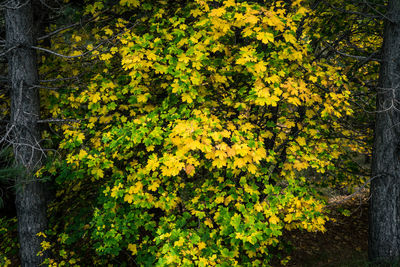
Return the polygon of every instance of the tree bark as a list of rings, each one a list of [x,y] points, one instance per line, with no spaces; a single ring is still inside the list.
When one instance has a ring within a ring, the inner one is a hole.
[[[6,31],[6,43],[7,49],[14,48],[7,54],[11,92],[11,120],[13,147],[16,165],[23,167],[23,174],[16,177],[16,203],[20,249],[21,266],[39,266],[43,260],[43,256],[37,255],[41,248],[41,238],[36,235],[40,232],[44,232],[47,226],[45,192],[44,184],[33,175],[41,165],[42,152],[40,148],[40,132],[37,122],[39,118],[39,95],[37,86],[38,82],[38,76],[35,51],[31,48],[35,43],[32,1],[9,0],[5,11]]]
[[[372,175],[370,196],[369,225],[369,257],[372,262],[390,262],[397,261],[400,256],[400,23],[400,0],[389,0],[385,23],[384,40],[379,85],[377,92],[377,109],[375,127],[375,136],[372,166]]]

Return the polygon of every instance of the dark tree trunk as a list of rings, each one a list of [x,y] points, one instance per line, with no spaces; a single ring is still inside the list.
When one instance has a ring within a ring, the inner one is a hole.
[[[16,202],[21,262],[22,266],[39,266],[43,260],[43,256],[36,256],[41,249],[40,243],[41,239],[36,234],[45,230],[47,226],[45,192],[44,184],[32,175],[41,165],[40,133],[37,121],[39,117],[39,97],[37,85],[38,79],[35,51],[31,48],[35,42],[32,4],[30,0],[26,1],[11,0],[7,2],[7,7],[5,12],[6,30],[6,43],[7,49],[14,48],[8,55],[9,75],[11,90],[11,123],[13,139],[13,146],[16,163],[24,169],[23,174],[16,178]]]
[[[371,261],[378,262],[387,262],[398,260],[400,255],[400,23],[400,0],[389,0],[387,16],[385,23],[384,41],[382,53],[382,58],[379,87],[377,91],[377,108],[375,130],[375,139],[372,166],[372,173],[370,203],[369,228],[369,257]]]

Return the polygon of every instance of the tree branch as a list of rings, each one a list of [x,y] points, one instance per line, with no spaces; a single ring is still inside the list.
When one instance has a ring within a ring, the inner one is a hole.
[[[57,34],[58,33],[62,31],[67,30],[76,26],[80,25],[82,23],[78,22],[80,23],[76,23],[63,27],[62,27],[56,30],[38,38],[35,40],[39,41],[43,40]]]
[[[332,50],[334,52],[340,55],[347,57],[353,58],[359,60],[363,60],[364,62],[364,63],[368,61],[373,61],[382,62],[382,59],[377,58],[373,58],[372,56],[377,54],[378,53],[373,53],[367,57],[365,56],[352,55],[338,50],[334,48],[334,47],[327,43],[327,44]]]
[[[11,51],[17,47],[18,46],[14,46],[12,47],[1,53],[0,52],[0,57],[4,56]]]
[[[47,123],[61,123],[76,122],[80,122],[80,120],[70,119],[42,119],[44,120],[39,120],[36,122],[42,124]]]

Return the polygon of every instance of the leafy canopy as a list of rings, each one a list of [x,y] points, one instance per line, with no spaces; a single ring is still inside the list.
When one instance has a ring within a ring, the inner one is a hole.
[[[57,194],[59,200],[50,209],[52,215],[67,214],[65,220],[52,222],[53,227],[48,240],[57,240],[57,244],[43,243],[43,250],[52,249],[54,257],[48,261],[55,266],[77,264],[103,264],[116,262],[121,256],[145,266],[262,266],[272,259],[283,232],[292,230],[323,231],[327,217],[323,212],[323,202],[315,195],[311,185],[317,183],[316,177],[330,177],[335,171],[335,161],[354,147],[350,140],[332,136],[333,132],[343,130],[338,122],[343,117],[353,115],[348,100],[350,93],[341,68],[314,56],[312,41],[316,37],[309,23],[311,11],[302,1],[197,1],[154,1],[122,0],[116,5],[106,1],[88,2],[81,15],[96,18],[100,27],[76,29],[72,34],[66,34],[52,40],[52,49],[71,55],[88,53],[89,57],[67,62],[63,59],[51,57],[43,58],[42,74],[58,68],[60,77],[77,76],[77,82],[60,81],[61,91],[42,91],[44,113],[52,116],[79,121],[53,127],[59,136],[43,133],[58,146],[63,158],[48,163],[37,175],[55,176],[59,186]]]

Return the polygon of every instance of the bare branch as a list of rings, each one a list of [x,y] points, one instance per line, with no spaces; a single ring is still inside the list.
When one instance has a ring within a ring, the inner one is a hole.
[[[332,206],[345,202],[347,200],[352,198],[358,194],[373,180],[383,175],[378,175],[373,177],[372,177],[368,180],[357,190],[352,194],[347,196],[344,198],[342,200],[333,202],[325,206],[324,209],[326,209]]]
[[[94,50],[94,49],[78,55],[73,56],[69,56],[61,54],[51,50],[40,47],[34,46],[31,47],[31,48],[45,52],[52,54],[56,56],[68,59],[70,59],[82,57],[88,54]]]
[[[3,9],[19,9],[24,6],[28,4],[31,1],[29,0],[24,1],[26,2],[20,3],[20,1],[14,4],[10,2],[12,1],[6,1],[4,4],[0,5],[0,8]]]
[[[65,88],[63,87],[51,87],[39,85],[33,85],[35,86],[31,86],[31,88],[37,88],[51,90],[59,90]]]
[[[56,30],[38,38],[37,37],[37,41],[40,41],[55,35],[60,32],[65,31],[63,30],[67,30],[76,26],[80,25],[82,23],[78,22],[80,23],[76,23],[63,27],[62,27]]]
[[[340,51],[336,49],[328,43],[326,43],[334,52],[340,55],[347,57],[353,58],[359,60],[363,60],[364,62],[364,63],[368,61],[373,61],[382,62],[382,59],[377,58],[373,58],[372,56],[378,54],[376,53],[372,53],[371,55],[367,56],[363,56],[353,55]]]
[[[70,29],[77,26],[82,25],[85,23],[88,23],[95,20],[97,18],[102,14],[109,10],[107,9],[94,16],[89,19],[65,26],[55,30],[43,36],[37,38],[38,41],[43,40],[50,37],[55,35],[62,31]],[[41,1],[43,0],[39,0]]]
[[[374,7],[368,2],[365,0],[363,0],[364,5],[365,4],[371,9],[378,14],[383,18],[384,18],[389,21],[393,23],[395,23],[392,19],[388,17],[384,14],[382,13]]]
[[[90,50],[87,51],[79,55],[71,56],[64,55],[51,50],[40,47],[34,46],[30,47],[34,49],[35,49],[52,54],[63,58],[70,59],[83,57],[98,49],[101,46],[105,44],[110,42],[119,36],[127,32],[137,25],[139,22],[140,21],[136,21],[132,26],[121,32],[112,36],[109,38],[104,40]]]
[[[11,125],[11,126],[7,131],[0,141],[0,144],[4,142],[7,138],[12,130],[13,130],[14,126],[15,125]]]
[[[70,119],[46,119],[42,120],[38,120],[37,123],[61,123],[76,122],[80,122],[80,120]]]
[[[383,16],[374,15],[360,12],[354,11],[349,10],[338,7],[333,5],[329,3],[327,3],[331,8],[340,12],[348,14],[360,16],[368,18],[380,18]]]
[[[59,5],[58,9],[57,7],[53,7],[49,5],[43,0],[39,0],[43,6],[44,6],[51,10],[55,11],[59,11],[61,8],[61,4],[56,1]]]
[[[18,46],[14,46],[12,47],[1,53],[0,52],[0,57],[4,56],[11,51],[17,47]]]
[[[79,76],[72,76],[74,77],[58,78],[52,79],[40,80],[41,83],[55,82],[62,81],[71,80],[75,80],[79,79]]]

